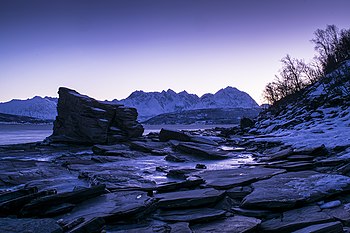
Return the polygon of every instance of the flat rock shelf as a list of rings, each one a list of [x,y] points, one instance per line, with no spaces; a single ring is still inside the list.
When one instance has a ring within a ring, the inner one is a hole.
[[[216,128],[207,130],[185,131],[177,131],[166,129],[127,141],[109,144],[80,145],[56,143],[47,144],[39,143],[0,146],[0,231],[4,233],[29,231],[38,232],[233,232],[344,232],[350,223],[350,179],[347,175],[347,159],[342,159],[335,154],[322,152],[324,148],[309,148],[296,150],[277,143],[259,143],[254,136],[241,135],[239,128],[231,131],[237,132],[227,138],[227,129]],[[311,165],[297,167],[298,163]],[[285,164],[293,164],[293,170]]]

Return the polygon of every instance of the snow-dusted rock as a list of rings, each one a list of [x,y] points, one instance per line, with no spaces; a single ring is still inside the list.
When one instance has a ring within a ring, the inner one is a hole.
[[[341,193],[350,190],[350,178],[342,175],[329,174],[325,174],[312,171],[301,171],[299,172],[291,172],[278,175],[266,180],[259,181],[253,184],[253,192],[246,196],[242,202],[241,206],[245,208],[255,208],[276,209],[293,208],[298,203],[308,203],[322,199],[338,193]]]

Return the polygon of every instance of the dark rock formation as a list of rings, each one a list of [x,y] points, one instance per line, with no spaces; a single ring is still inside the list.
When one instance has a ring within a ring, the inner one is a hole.
[[[102,102],[81,94],[73,90],[66,88],[60,87],[58,92],[59,98],[57,107],[58,115],[54,123],[53,134],[48,138],[50,142],[56,142],[90,144],[104,144],[127,140],[127,139],[141,136],[144,130],[141,124],[137,123],[137,110],[133,108],[129,108],[122,105]]]
[[[243,117],[242,119],[241,117],[240,124],[241,129],[249,128],[253,127],[255,123],[252,119],[245,117]]]

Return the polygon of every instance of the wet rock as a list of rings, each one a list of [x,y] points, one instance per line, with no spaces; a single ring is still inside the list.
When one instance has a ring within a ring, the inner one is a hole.
[[[325,202],[327,203],[322,203],[320,206],[321,209],[328,209],[340,206],[341,205],[341,201],[339,200],[334,200],[336,201]]]
[[[56,206],[54,206],[50,208],[41,214],[40,215],[40,216],[47,217],[51,217],[66,213],[70,212],[76,205],[67,203],[63,203]]]
[[[344,232],[343,229],[341,222],[332,222],[328,223],[318,224],[303,228],[299,230],[292,232],[295,233],[340,233]]]
[[[250,128],[254,126],[255,124],[255,123],[252,119],[245,117],[244,117],[240,119],[240,128],[243,129]]]
[[[291,155],[287,157],[287,160],[292,161],[309,161],[314,159],[315,158],[314,156],[306,155]]]
[[[243,198],[252,192],[252,188],[248,186],[239,186],[230,189],[226,191],[226,194],[230,197],[234,199],[241,199]]]
[[[56,193],[56,190],[47,190],[39,192],[23,196],[13,199],[3,202],[0,205],[0,215],[6,215],[4,216],[11,215],[15,215],[19,214],[20,210],[27,204],[36,199],[39,198],[54,194]]]
[[[177,162],[185,162],[186,160],[186,159],[174,154],[168,154],[165,158],[166,161]]]
[[[176,178],[185,179],[189,177],[193,173],[199,171],[198,169],[188,168],[180,168],[176,169],[172,169],[168,171],[167,176],[167,177]]]
[[[350,158],[344,158],[330,157],[332,158],[323,159],[316,162],[316,166],[322,167],[333,166],[337,166],[343,164],[348,165],[349,161],[350,163]]]
[[[155,225],[143,226],[137,226],[125,227],[125,229],[120,229],[120,226],[119,229],[110,231],[110,232],[117,233],[167,233],[171,232],[171,228],[169,225],[165,224],[153,224]]]
[[[63,203],[67,203],[74,204],[82,202],[85,200],[101,195],[105,192],[105,185],[101,185],[97,186],[94,186],[90,188],[85,188],[78,190],[70,192],[56,194],[36,199],[25,205],[21,211],[22,216],[40,216],[44,212],[55,206],[59,205]]]
[[[218,209],[224,210],[230,212],[232,212],[232,208],[235,207],[239,206],[240,202],[239,200],[233,199],[228,196],[224,196],[223,199],[221,199],[218,203],[217,202],[213,208]]]
[[[212,187],[218,189],[227,189],[239,186],[251,184],[251,183],[261,179],[265,179],[277,174],[285,172],[285,170],[279,169],[266,168],[258,167],[253,168],[238,168],[234,169],[212,170],[207,170],[197,174],[200,177],[206,181],[206,187]]]
[[[63,219],[59,219],[57,222],[62,226],[64,232],[66,232],[74,228],[79,225],[85,221],[86,220],[82,217],[83,218],[78,218],[70,222],[66,223],[65,223]]]
[[[72,221],[76,219],[83,218],[88,221],[94,218],[100,217],[104,219],[107,223],[123,220],[124,221],[130,221],[133,219],[144,218],[147,213],[154,210],[155,199],[148,196],[146,192],[138,191],[121,191],[102,195],[86,201],[76,206],[71,213],[59,216],[67,222]]]
[[[38,191],[37,187],[34,187],[30,188],[23,188],[18,190],[12,191],[5,191],[5,192],[0,194],[0,203],[6,202],[10,200],[11,200],[28,195],[33,194],[38,192]]]
[[[296,162],[286,162],[274,164],[268,165],[266,165],[266,167],[275,168],[285,169],[288,171],[296,171],[309,170],[313,168],[314,166],[315,165],[311,162],[307,162],[301,161],[303,162],[298,161]]]
[[[213,140],[210,139],[210,138],[203,136],[192,136],[190,140],[192,142],[197,143],[206,144],[214,146],[218,146],[219,144]]]
[[[166,155],[167,153],[164,149],[166,146],[166,144],[161,142],[153,142],[149,141],[147,142],[137,141],[134,141],[130,142],[130,148],[133,150],[142,151],[140,152],[150,153],[158,155]]]
[[[324,144],[320,145],[322,146],[311,147],[296,149],[294,150],[294,154],[302,154],[314,156],[324,156],[328,155],[329,152],[328,151]]]
[[[108,145],[94,145],[92,148],[92,152],[93,150],[94,154],[101,155],[105,155],[109,152],[114,151],[114,152],[123,151],[129,149],[129,146],[119,143],[120,144]]]
[[[174,208],[187,208],[200,206],[207,205],[214,203],[220,200],[223,196],[225,192],[216,190],[211,188],[206,189],[200,189],[185,191],[181,191],[168,193],[158,194],[154,196],[159,200],[158,205],[161,208],[167,209]]]
[[[308,206],[302,208],[291,210],[283,213],[283,217],[269,220],[262,222],[261,229],[265,232],[291,232],[311,225],[333,221],[333,218],[328,215],[320,210],[319,206]]]
[[[59,98],[57,108],[58,115],[54,123],[53,133],[47,140],[54,143],[59,142],[67,143],[90,144],[103,144],[129,140],[127,139],[141,136],[144,130],[141,124],[136,121],[137,117],[137,113],[136,109],[126,107],[122,105],[102,102],[80,94],[76,91],[61,87],[58,92]]]
[[[293,154],[293,149],[289,148],[282,150],[270,155],[269,156],[269,160],[272,161],[280,160],[284,159]]]
[[[30,219],[28,218],[24,219],[4,218],[0,218],[0,232],[3,233],[22,233],[26,232],[45,233],[59,233],[63,232],[62,228],[56,223],[56,220],[52,219]]]
[[[199,222],[203,222],[210,221],[216,219],[221,218],[225,216],[226,211],[208,208],[203,208],[201,209],[192,209],[180,210],[164,211],[160,211],[160,212],[156,217],[157,219],[168,222],[188,222],[192,223]]]
[[[19,185],[27,184],[26,188],[35,187],[39,189],[47,188],[57,188],[54,186],[61,186],[67,184],[58,184],[57,181],[61,178],[65,178],[67,181],[67,172],[65,168],[54,165],[49,162],[43,161],[35,161],[31,160],[25,161],[10,159],[12,160],[2,160],[0,164],[0,171],[1,169],[0,178],[0,187],[6,188]],[[41,181],[34,184],[29,185],[29,183],[36,181]],[[46,183],[45,185],[40,185],[44,179]]]
[[[191,140],[191,136],[183,132],[178,131],[174,130],[166,129],[162,128],[159,134],[159,140],[164,142],[167,141],[172,140],[185,141],[189,141]]]
[[[184,153],[203,158],[208,159],[227,159],[228,157],[225,153],[217,151],[217,148],[209,145],[200,144],[196,143],[180,143],[174,148],[179,151]]]
[[[180,223],[169,224],[168,226],[170,227],[170,232],[168,233],[192,233],[192,230],[190,228],[188,223],[186,222],[178,222]]]
[[[291,172],[274,176],[267,180],[263,180],[252,184],[253,192],[245,197],[241,205],[244,208],[252,208],[275,209],[291,208],[298,204],[312,202],[346,191],[350,190],[350,178],[342,175],[324,174],[312,171],[302,171],[300,172]]]
[[[187,188],[193,189],[200,185],[204,183],[204,180],[199,178],[195,178],[189,178],[183,181],[181,181],[175,182],[177,181],[165,183],[158,185],[156,189],[159,193],[162,192],[168,192],[172,191],[177,190],[177,191],[182,189]]]
[[[245,209],[237,207],[236,208],[232,208],[232,211],[237,214],[251,217],[262,218],[269,219],[273,218],[280,217],[280,214],[278,213],[267,210],[261,210]]]
[[[196,167],[194,168],[199,169],[206,169],[207,168],[205,164],[196,164]]]
[[[103,231],[105,224],[105,222],[103,218],[97,217],[85,222],[84,222],[68,232],[71,233],[92,233],[101,232],[102,229]]]
[[[197,224],[191,227],[192,228],[194,232],[203,233],[215,232],[230,233],[243,233],[252,232],[258,227],[261,222],[261,220],[255,218],[236,215],[234,217],[230,217],[226,219],[213,221],[213,222],[201,224]]]
[[[143,176],[139,174],[139,168],[135,167],[117,166],[113,167],[102,167],[98,168],[99,170],[88,173],[87,178],[91,183],[95,185],[100,184],[104,184],[108,190],[114,191],[115,190],[148,190],[153,189],[157,186],[155,182],[144,178]]]
[[[341,205],[341,206],[329,209],[325,209],[322,211],[326,213],[330,216],[331,216],[337,220],[340,221],[346,225],[349,225],[350,223],[350,214],[349,209],[347,209],[346,205]]]

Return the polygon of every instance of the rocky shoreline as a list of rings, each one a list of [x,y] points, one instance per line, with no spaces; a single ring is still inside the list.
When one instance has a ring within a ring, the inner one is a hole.
[[[55,143],[47,145],[41,143],[6,146],[0,146],[1,173],[0,178],[0,199],[0,232],[7,232],[101,232],[278,232],[349,232],[350,214],[350,197],[349,156],[340,156],[346,148],[341,150],[322,147],[295,149],[276,142],[262,142],[260,135],[249,135],[239,128],[225,129],[216,128],[211,130],[203,130],[182,132],[163,129],[160,133],[153,133],[124,142],[110,145],[78,146]]]

